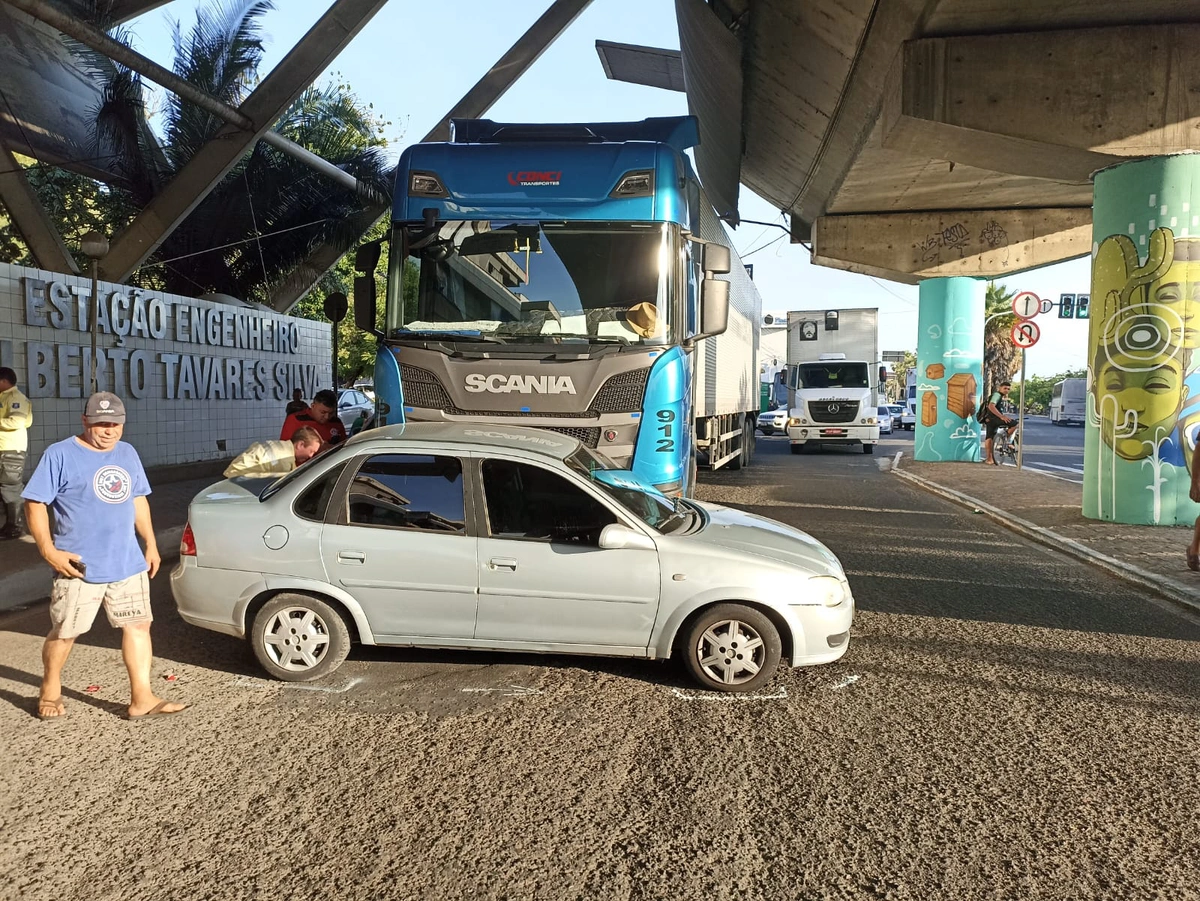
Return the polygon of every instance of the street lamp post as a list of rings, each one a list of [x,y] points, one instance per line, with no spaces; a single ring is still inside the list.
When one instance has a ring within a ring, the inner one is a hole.
[[[89,319],[91,342],[90,394],[97,392],[97,350],[99,301],[98,292],[98,261],[109,252],[109,240],[102,234],[94,230],[86,233],[81,237],[80,250],[91,260],[91,301]]]

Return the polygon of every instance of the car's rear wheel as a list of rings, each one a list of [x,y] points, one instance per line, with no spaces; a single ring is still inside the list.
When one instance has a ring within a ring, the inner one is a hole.
[[[349,629],[339,612],[326,602],[307,595],[284,593],[274,597],[264,605],[255,617],[251,630],[250,641],[258,661],[269,674],[284,681],[312,681],[322,678],[336,670],[346,658],[350,647]]]
[[[692,677],[706,689],[724,692],[744,692],[756,690],[771,679],[777,670],[782,651],[782,643],[778,630],[768,617],[756,609],[739,604],[720,604],[705,611],[693,621],[684,638],[685,664]]]

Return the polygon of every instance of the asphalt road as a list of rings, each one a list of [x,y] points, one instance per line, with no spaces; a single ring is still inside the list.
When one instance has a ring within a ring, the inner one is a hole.
[[[1200,809],[1200,622],[1140,595],[1138,589],[1037,546],[879,471],[877,457],[842,451],[793,457],[777,438],[760,440],[753,468],[705,477],[702,495],[802,526],[820,537],[843,559],[860,607],[848,657],[830,666],[785,672],[756,697],[737,699],[697,692],[670,663],[357,649],[329,683],[300,686],[267,681],[240,642],[185,626],[172,612],[164,576],[156,580],[156,686],[194,706],[177,717],[132,725],[119,717],[126,693],[115,632],[102,624],[79,642],[67,670],[68,719],[49,725],[31,717],[46,615],[42,605],[0,616],[0,727],[7,766],[0,780],[0,897],[33,901],[128,901],[132,899],[811,899],[1200,899],[1196,811]]]

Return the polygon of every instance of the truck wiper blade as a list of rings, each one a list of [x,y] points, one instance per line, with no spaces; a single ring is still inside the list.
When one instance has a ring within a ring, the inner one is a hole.
[[[475,331],[462,331],[427,329],[411,329],[404,328],[394,330],[391,337],[395,339],[410,337],[418,337],[444,341],[460,341],[490,343],[506,343],[504,338],[493,336],[487,336]]]

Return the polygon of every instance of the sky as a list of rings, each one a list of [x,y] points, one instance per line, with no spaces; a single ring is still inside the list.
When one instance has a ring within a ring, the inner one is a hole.
[[[321,82],[334,78],[350,85],[358,98],[392,123],[385,130],[393,157],[425,134],[550,5],[550,0],[458,0],[442,3],[390,0],[340,55]],[[681,93],[611,81],[605,77],[595,47],[596,39],[679,49],[673,4],[670,0],[595,0],[485,115],[498,121],[541,122],[617,121],[688,114],[685,96]],[[763,299],[764,313],[801,309],[876,307],[880,312],[881,350],[916,350],[918,293],[917,287],[810,264],[808,250],[791,242],[779,228],[744,223],[730,234],[743,261],[754,264],[754,278]],[[1027,356],[1028,374],[1046,376],[1086,366],[1087,321],[1061,320],[1053,313],[1036,317],[1043,334]],[[330,0],[275,0],[276,8],[261,19],[267,53],[261,74],[265,76],[330,6]],[[137,50],[170,69],[172,59],[171,22],[179,21],[185,34],[193,23],[197,0],[176,0],[129,23]],[[1087,293],[1090,289],[1090,259],[1083,258],[1000,279],[1006,288],[1056,300],[1063,293]],[[742,219],[784,223],[779,211],[743,186],[738,207]]]

